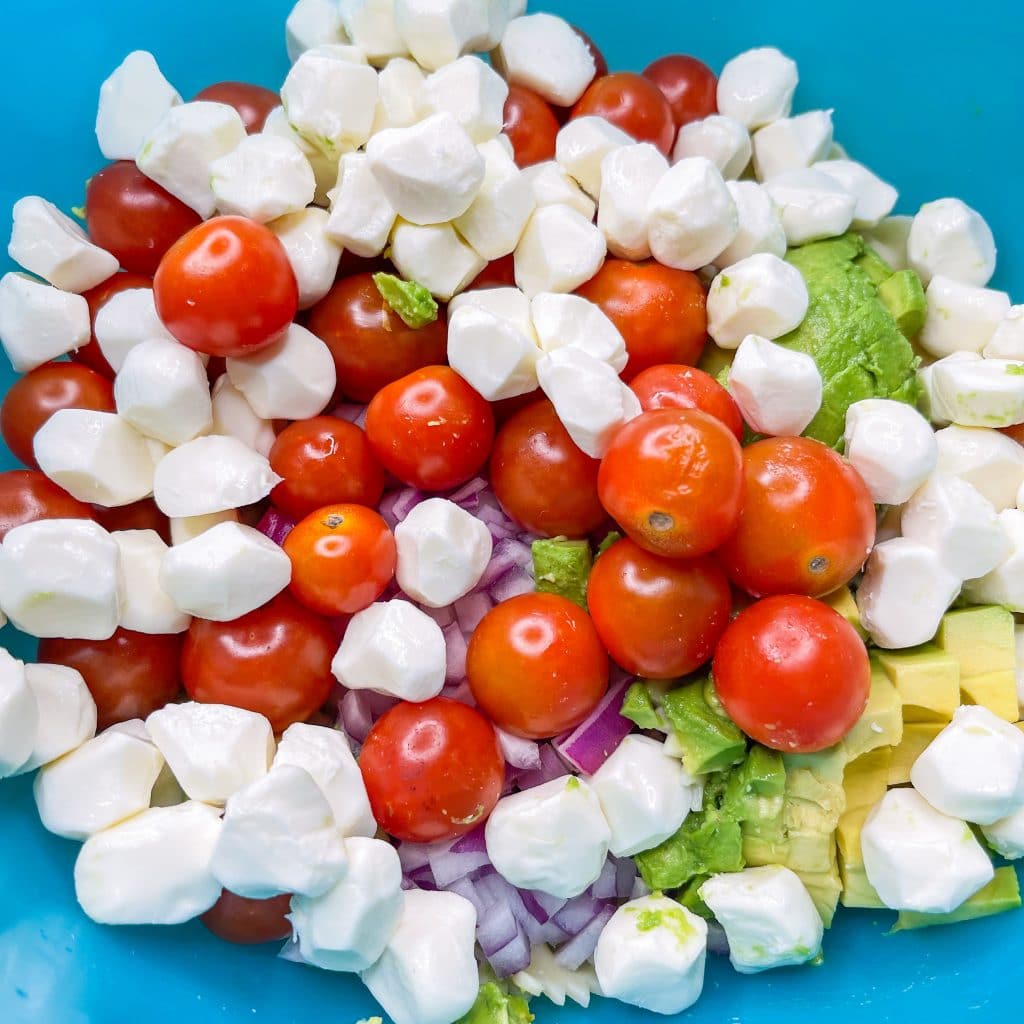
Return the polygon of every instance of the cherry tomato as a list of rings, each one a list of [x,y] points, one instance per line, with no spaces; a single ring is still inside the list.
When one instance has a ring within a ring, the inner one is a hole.
[[[120,161],[109,165],[92,177],[87,186],[85,207],[88,232],[94,242],[114,255],[125,270],[150,276],[154,275],[164,255],[178,239],[202,222],[200,215],[146,176],[131,161]]]
[[[363,430],[351,423],[335,417],[320,416],[290,424],[279,435],[269,454],[270,467],[284,480],[272,490],[271,499],[284,513],[298,520],[327,505],[345,502],[375,507],[379,502],[384,488],[384,473],[374,457]]]
[[[531,392],[521,395],[499,400],[491,403],[492,410],[496,424],[503,425],[517,413],[521,410],[544,398],[543,393],[539,388]]]
[[[70,362],[53,362],[42,365],[14,381],[0,405],[0,431],[11,452],[26,466],[37,467],[33,449],[34,436],[43,425],[57,410],[71,408],[115,412],[112,383],[109,379],[83,365]]]
[[[596,560],[588,582],[588,605],[596,630],[611,657],[627,672],[652,679],[672,679],[691,673],[711,658],[717,643],[729,622],[731,592],[727,576],[714,559],[707,556],[686,560],[665,559],[645,551],[628,538],[615,543]]]
[[[323,615],[332,616],[355,613],[369,606],[381,595],[394,575],[397,557],[394,536],[381,516],[371,509],[355,504],[333,504],[320,509],[301,520],[285,539],[283,546],[292,563],[291,592],[302,604]]]
[[[742,498],[742,452],[734,435],[718,420],[698,410],[668,408],[645,412],[625,425],[614,437],[599,470],[598,489],[605,508],[637,544],[653,553],[676,558],[697,556],[716,549],[737,527]]]
[[[1024,445],[1024,423],[1003,428],[999,428],[1001,432],[1019,444]]]
[[[254,134],[262,131],[267,117],[281,103],[279,94],[261,86],[243,82],[225,81],[207,86],[194,97],[194,101],[205,101],[222,103],[231,106],[239,113],[248,134]]]
[[[509,516],[529,531],[545,536],[585,537],[604,523],[608,517],[598,497],[597,482],[600,462],[586,455],[574,444],[550,402],[542,398],[514,414],[499,431],[496,437],[490,463],[491,484],[501,506]]]
[[[870,686],[870,668],[867,650],[853,627],[830,607],[805,596],[783,595],[760,600],[734,618],[722,637],[714,654],[713,673],[717,694],[729,715],[744,732],[766,746],[789,752],[811,752],[824,749],[839,741],[860,718],[866,705]]]
[[[490,609],[473,632],[467,654],[467,675],[472,693],[482,711],[499,727],[518,736],[534,739],[550,738],[581,723],[593,710],[607,691],[609,676],[609,659],[589,615],[571,601],[555,594],[528,593],[505,601]]]
[[[694,121],[701,120],[717,112],[717,79],[713,71],[700,61],[690,55],[677,55],[664,56],[650,64],[643,74],[661,90],[668,102],[677,128]]]
[[[480,471],[487,460],[494,440],[494,419],[489,403],[447,366],[431,366],[412,373],[382,389],[369,404],[366,420],[366,433],[371,447],[379,462],[402,482],[425,490],[438,491],[454,488],[467,481]]]
[[[698,409],[721,421],[741,442],[743,438],[743,420],[738,405],[726,389],[710,375],[695,367],[678,364],[662,364],[648,368],[632,379],[630,386],[637,396],[644,411],[665,408],[683,408]]]
[[[476,278],[472,281],[467,290],[498,287],[515,287],[514,254],[514,253],[489,262]]]
[[[539,162],[555,159],[555,142],[560,126],[556,115],[545,99],[526,87],[511,84],[504,109],[504,132],[513,146],[515,160],[518,166],[525,167]]]
[[[76,639],[42,639],[39,645],[39,660],[45,663],[60,664],[79,670],[97,705],[99,731],[119,722],[147,716],[178,697],[182,689],[181,662],[183,639],[181,634],[145,634],[119,628],[109,639],[99,641]]]
[[[445,362],[447,349],[447,323],[442,311],[434,323],[418,329],[408,327],[383,299],[370,273],[340,279],[325,298],[309,311],[308,328],[327,344],[335,361],[339,390],[355,402],[369,402],[381,388],[423,367]]]
[[[629,72],[618,72],[594,80],[573,108],[572,117],[599,116],[620,128],[639,142],[651,142],[664,154],[668,155],[675,140],[675,124],[668,102],[657,86],[644,76]]]
[[[95,324],[97,313],[108,300],[121,291],[153,287],[152,278],[141,274],[123,272],[115,274],[106,281],[83,294],[89,307],[90,319],[93,329],[90,340],[86,345],[72,353],[70,358],[74,361],[85,365],[106,377],[113,379],[115,373],[100,348],[95,336]]]
[[[374,816],[382,829],[401,841],[424,843],[451,839],[468,832],[489,816],[500,796],[504,781],[504,763],[493,727],[477,710],[448,698],[437,697],[422,703],[401,702],[386,712],[373,726],[360,753],[359,764]]]
[[[283,245],[267,227],[242,217],[226,216],[208,220],[177,241],[163,258],[154,280],[156,307],[161,320],[176,339],[194,350],[216,356],[241,356],[267,346],[296,317],[298,299],[297,283]]]
[[[28,523],[46,519],[95,519],[91,506],[78,501],[40,472],[35,470],[11,470],[0,473],[0,541],[13,528]]]
[[[610,258],[592,279],[577,289],[577,293],[597,304],[619,329],[626,343],[629,360],[621,376],[627,381],[649,367],[663,363],[697,364],[707,338],[706,294],[699,278],[690,272],[673,269],[652,261],[639,263]]]
[[[225,889],[213,907],[201,916],[200,920],[207,929],[222,940],[236,944],[249,945],[286,940],[292,933],[292,928],[287,916],[290,912],[291,895],[287,894],[265,899],[252,899],[239,896]]]
[[[96,507],[95,514],[97,521],[109,531],[122,530],[154,530],[167,544],[171,544],[170,525],[168,517],[161,512],[152,498],[146,498],[137,502],[113,508]]]
[[[609,67],[606,58],[594,41],[587,33],[574,24],[572,27],[578,36],[583,40],[595,61],[595,78],[602,77],[608,75]]]
[[[743,449],[744,504],[737,529],[718,554],[731,580],[756,596],[787,593],[821,597],[846,584],[860,570],[874,542],[876,523],[875,509],[867,486],[854,468],[833,450],[813,439],[794,437],[773,437],[752,444]]]
[[[276,734],[284,731],[289,725],[309,719],[329,697],[334,684],[330,665],[339,642],[331,624],[304,607],[285,591],[260,608],[228,623],[194,619],[186,636],[182,657],[182,673],[186,690],[193,700],[209,703],[223,703],[261,713],[269,719]]]

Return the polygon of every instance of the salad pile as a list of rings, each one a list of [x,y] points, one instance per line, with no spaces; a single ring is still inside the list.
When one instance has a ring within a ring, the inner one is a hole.
[[[893,217],[898,193],[834,142],[831,111],[792,112],[797,64],[772,47],[740,53],[716,75],[693,56],[667,55],[640,74],[613,72],[580,29],[516,0],[300,0],[286,22],[291,69],[280,91],[218,82],[185,103],[148,52],[132,52],[102,85],[95,131],[105,159],[72,217],[36,195],[15,204],[9,254],[25,270],[0,279],[0,344],[20,377],[0,407],[0,431],[26,469],[0,474],[0,608],[13,626],[41,640],[35,665],[0,651],[0,778],[31,772],[42,825],[81,844],[73,879],[82,910],[97,923],[173,925],[197,918],[229,942],[285,941],[283,957],[330,971],[357,973],[394,1024],[528,1023],[532,996],[587,1004],[594,994],[670,1015],[700,998],[708,950],[745,973],[818,961],[837,906],[895,909],[898,929],[953,923],[1021,905],[1012,859],[1024,855],[1024,737],[1017,669],[1024,609],[1024,309],[989,287],[997,250],[983,217],[951,197]]]

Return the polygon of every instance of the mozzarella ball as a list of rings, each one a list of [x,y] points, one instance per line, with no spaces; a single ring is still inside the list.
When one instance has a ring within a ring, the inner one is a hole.
[[[799,326],[807,312],[809,297],[803,276],[798,269],[776,256],[768,253],[760,253],[724,268],[713,281],[707,297],[708,332],[720,348],[735,349],[747,335],[755,334],[771,340],[778,338]]]
[[[725,179],[736,179],[742,174],[750,162],[752,151],[750,134],[745,126],[732,118],[714,114],[700,120],[691,122],[682,126],[679,131],[672,154],[674,162],[690,157],[704,157],[712,161]]]
[[[37,712],[37,727],[33,735],[30,755],[13,774],[24,774],[54,762],[76,750],[96,735],[97,711],[95,702],[81,674],[73,668],[52,664],[27,664],[24,668],[26,682],[31,690]]]
[[[789,115],[798,78],[797,65],[776,48],[766,47],[748,50],[727,62],[719,75],[717,89],[717,108],[720,114],[733,118],[752,130]]]
[[[76,350],[89,342],[90,320],[88,304],[82,296],[63,291],[19,273],[7,273],[0,280],[0,342],[15,372],[26,373],[51,360]]]
[[[946,198],[923,204],[913,220],[907,242],[908,261],[926,286],[937,274],[963,284],[980,287],[986,285],[994,273],[996,258],[996,248],[991,230],[981,215],[958,199]]]

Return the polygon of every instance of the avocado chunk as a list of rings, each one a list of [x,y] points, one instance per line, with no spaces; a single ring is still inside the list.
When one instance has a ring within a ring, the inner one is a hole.
[[[884,904],[867,878],[864,866],[861,845],[861,832],[871,806],[865,806],[845,812],[840,820],[836,835],[842,891],[840,899],[845,907],[884,908]]]
[[[564,538],[534,540],[532,547],[535,583],[537,592],[552,593],[564,597],[585,608],[587,583],[592,564],[592,556],[589,544],[586,540],[568,540]]]
[[[713,344],[707,344],[698,362],[698,368],[712,376],[721,383],[726,379],[735,356],[735,351],[721,348]]]
[[[746,752],[746,742],[741,730],[716,706],[712,706],[705,698],[705,681],[699,680],[665,694],[663,711],[682,750],[683,765],[692,776],[723,770],[740,761]]]
[[[699,875],[690,882],[677,894],[677,898],[681,905],[695,914],[708,920],[712,920],[714,915],[699,894],[699,889],[710,876],[706,875]]]
[[[837,859],[833,857],[832,865],[827,872],[796,872],[810,895],[826,929],[831,927],[842,889]]]
[[[481,986],[477,999],[470,1011],[455,1024],[530,1024],[535,1019],[525,999],[519,996],[510,996],[498,983],[488,982]]]
[[[913,764],[924,750],[945,727],[945,723],[939,722],[905,723],[902,741],[893,749],[888,774],[888,786],[902,785],[910,782],[910,775]]]
[[[842,741],[848,760],[853,760],[868,752],[883,746],[892,746],[900,742],[903,729],[903,708],[899,693],[877,661],[872,658],[870,691],[867,704],[861,717]]]
[[[409,328],[416,329],[424,327],[436,321],[438,317],[438,304],[426,287],[414,281],[408,281],[388,273],[375,273],[373,277],[374,283],[385,302],[402,320]]]
[[[819,599],[837,612],[851,624],[864,641],[868,639],[868,634],[862,625],[858,607],[849,587],[844,586]]]
[[[864,807],[870,808],[884,797],[887,790],[893,747],[883,746],[864,754],[848,764],[844,773],[843,785],[845,797],[845,807],[844,816],[852,810]]]
[[[960,666],[956,657],[930,644],[915,648],[898,651],[877,651],[876,656],[879,664],[898,691],[903,707],[904,722],[932,721],[949,722],[960,701]]]
[[[961,679],[961,699],[964,704],[982,705],[1004,720],[1013,723],[1017,721],[1019,713],[1015,670],[1007,669],[969,677]]]
[[[619,713],[642,729],[659,729],[664,726],[658,714],[648,688],[643,682],[637,681],[628,688]]]
[[[863,252],[853,261],[856,266],[866,274],[875,286],[879,286],[893,275],[893,270],[871,246],[865,245]]]
[[[924,325],[927,308],[925,293],[920,279],[913,270],[903,270],[892,274],[889,278],[878,285],[878,296],[890,313],[903,335],[908,339],[913,339],[919,334]]]
[[[985,886],[966,900],[961,906],[950,912],[941,914],[930,914],[908,911],[900,911],[893,931],[917,929],[966,921],[994,915],[1018,908],[1022,905],[1017,875],[1013,867],[1005,866],[996,869],[993,879]]]
[[[1002,606],[991,605],[959,609],[945,613],[935,640],[937,646],[959,663],[961,678],[976,676],[1004,670],[1014,670],[1016,662],[1013,614]]]

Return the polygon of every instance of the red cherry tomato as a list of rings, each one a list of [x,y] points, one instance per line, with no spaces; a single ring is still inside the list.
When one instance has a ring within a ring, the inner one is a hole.
[[[466,482],[482,469],[490,453],[494,438],[494,419],[489,403],[447,366],[432,366],[414,372],[380,390],[369,404],[366,420],[366,433],[374,454],[384,467],[406,484],[430,491],[448,490]]]
[[[99,731],[119,722],[147,716],[178,697],[182,689],[181,662],[183,639],[181,634],[166,635],[144,634],[119,628],[109,639],[98,641],[59,638],[40,640],[39,660],[45,663],[60,664],[79,670],[97,705]]]
[[[514,253],[489,262],[466,290],[472,290],[497,287],[515,287],[514,258]]]
[[[846,584],[860,570],[874,542],[876,523],[875,509],[867,486],[854,468],[834,451],[814,439],[778,436],[757,442],[743,449],[744,504],[737,529],[718,554],[731,579],[755,596],[789,593],[823,596]]]
[[[171,543],[169,519],[157,507],[152,498],[146,498],[137,502],[113,508],[97,506],[95,510],[97,521],[109,531],[122,530],[154,530],[167,544]]]
[[[328,698],[334,684],[330,664],[339,642],[330,624],[294,600],[288,593],[282,593],[260,608],[228,623],[194,619],[186,636],[182,657],[182,673],[186,690],[193,700],[209,703],[223,703],[261,713],[269,719],[276,734],[282,732],[290,725],[310,718]]]
[[[603,506],[637,544],[653,553],[672,558],[692,557],[714,550],[733,532],[739,519],[742,495],[741,449],[734,435],[719,421],[698,410],[662,409],[645,412],[629,422],[615,436],[601,464],[598,486]]]
[[[548,399],[539,399],[514,414],[501,428],[496,437],[490,463],[491,484],[500,504],[508,515],[529,531],[545,536],[583,537],[600,527],[608,518],[598,496],[597,481],[600,463],[582,452],[573,442]]]
[[[33,470],[11,470],[0,473],[0,542],[14,527],[45,519],[95,519],[91,506],[78,501],[40,472]]]
[[[359,764],[373,813],[381,828],[397,839],[417,844],[451,839],[470,831],[489,816],[500,796],[504,781],[504,763],[493,727],[476,709],[446,698],[437,697],[422,703],[401,702],[386,712],[373,726],[360,753]]]
[[[678,364],[662,364],[648,368],[632,379],[630,386],[637,396],[644,411],[665,408],[687,408],[700,410],[721,421],[741,442],[743,438],[743,420],[738,406],[728,391],[710,375],[695,367]]]
[[[154,275],[164,255],[180,237],[201,223],[202,219],[197,213],[143,174],[132,161],[120,161],[106,167],[91,178],[87,186],[85,207],[88,232],[94,242],[114,255],[125,270],[150,276]]]
[[[200,920],[207,929],[222,940],[235,944],[250,945],[286,940],[292,933],[291,924],[287,917],[290,912],[291,895],[287,894],[260,900],[241,897],[227,890],[223,890],[221,896],[211,909],[201,916]]]
[[[999,428],[1000,432],[1011,438],[1019,444],[1024,445],[1024,424],[1017,424],[1003,428]]]
[[[207,86],[194,97],[194,101],[205,101],[223,103],[236,109],[245,125],[248,135],[262,132],[267,116],[282,103],[279,94],[263,87],[248,83],[232,81],[224,81]]]
[[[608,75],[609,71],[609,67],[606,58],[594,41],[587,33],[574,24],[572,27],[578,36],[583,40],[595,61],[595,79]]]
[[[72,360],[85,365],[106,377],[113,379],[115,373],[102,352],[96,339],[94,330],[97,313],[108,300],[121,291],[153,287],[152,277],[123,271],[114,275],[106,281],[82,294],[88,304],[93,331],[87,344],[70,355]]]
[[[467,654],[467,674],[472,693],[482,711],[499,727],[518,736],[534,739],[550,738],[581,723],[594,709],[607,690],[609,675],[608,657],[589,616],[574,603],[556,594],[528,593],[505,601],[490,609],[473,632]]]
[[[707,339],[706,292],[696,274],[666,267],[654,261],[640,263],[610,258],[592,279],[577,289],[577,293],[597,304],[619,329],[626,343],[629,360],[621,376],[627,381],[651,366],[663,363],[697,364]]]
[[[115,412],[113,388],[110,380],[84,365],[70,362],[55,362],[45,364],[16,379],[7,392],[0,407],[0,431],[11,452],[26,466],[37,468],[33,448],[34,436],[43,425],[57,410],[70,408]]]
[[[419,329],[409,328],[383,299],[369,272],[339,280],[325,298],[309,311],[308,328],[327,344],[335,361],[339,390],[355,402],[368,402],[383,387],[423,367],[445,362],[447,349],[447,324],[443,311],[435,322]]]
[[[656,85],[641,75],[629,72],[618,72],[595,79],[572,110],[572,118],[592,115],[602,117],[640,142],[650,142],[668,156],[675,140],[675,125],[669,103]]]
[[[292,563],[291,593],[301,603],[322,615],[336,616],[358,612],[377,600],[394,576],[397,556],[394,537],[384,520],[372,509],[353,504],[333,504],[320,509],[301,520],[285,539],[283,546]]]
[[[192,349],[216,356],[242,356],[266,346],[295,318],[299,288],[282,244],[267,227],[242,217],[228,216],[208,220],[177,241],[164,257],[153,281],[158,315],[173,336]]]
[[[682,561],[649,554],[628,538],[619,541],[597,558],[588,581],[588,605],[596,630],[611,657],[627,672],[652,679],[672,679],[691,673],[708,661],[729,621],[731,590],[725,573],[711,556]]]
[[[729,715],[744,732],[763,745],[788,752],[811,752],[824,749],[841,740],[861,716],[866,705],[870,686],[870,668],[867,650],[853,627],[833,609],[808,597],[787,595],[767,598],[748,607],[728,626],[714,654],[713,673],[717,694]]]
[[[512,144],[516,163],[522,168],[539,162],[555,159],[555,142],[560,126],[552,107],[539,95],[526,87],[511,84],[504,109],[504,133]]]
[[[668,55],[653,62],[643,74],[661,90],[669,103],[677,128],[694,121],[701,120],[717,112],[717,79],[713,71],[696,58],[685,55]]]

